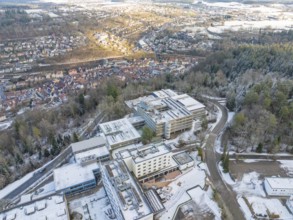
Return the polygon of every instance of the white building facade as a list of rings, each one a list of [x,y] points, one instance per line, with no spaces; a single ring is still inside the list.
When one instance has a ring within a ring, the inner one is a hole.
[[[288,196],[293,195],[293,178],[283,178],[273,177],[271,178],[265,178],[264,185],[266,191],[269,196]]]

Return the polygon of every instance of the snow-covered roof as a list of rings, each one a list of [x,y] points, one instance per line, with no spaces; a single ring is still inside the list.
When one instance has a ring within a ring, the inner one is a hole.
[[[265,178],[265,179],[272,189],[293,189],[293,178],[288,178],[272,177],[268,177],[270,178]]]
[[[104,123],[103,123],[99,125],[101,130],[106,137],[107,141],[110,146],[122,144],[122,143],[131,141],[132,140],[137,140],[141,138],[140,134],[138,132],[129,121],[128,119],[124,118],[122,119],[121,119]]]
[[[108,181],[113,184],[109,184],[110,193],[112,193],[115,199],[110,202],[117,202],[124,219],[138,219],[142,218],[146,216],[152,215],[152,211],[145,197],[130,173],[127,168],[123,161],[118,161],[114,160],[104,165],[103,172],[105,172],[107,180],[103,181]]]
[[[96,137],[86,140],[74,143],[71,144],[72,149],[73,153],[77,153],[83,151],[89,150],[98,147],[104,146],[106,145],[106,141],[103,136],[102,138],[100,135],[100,137]]]
[[[193,160],[190,155],[186,152],[182,152],[180,153],[179,153],[175,155],[173,155],[174,160],[180,165],[186,164],[192,162]]]
[[[150,117],[157,123],[161,123],[166,122],[173,120],[190,116],[191,114],[185,107],[177,102],[171,98],[167,97],[168,98],[154,100],[150,102],[142,102],[137,105],[137,108],[139,108],[143,110]]]
[[[186,94],[181,94],[183,95],[179,95],[172,97],[172,98],[180,103],[188,109],[186,110],[193,111],[199,109],[205,108],[205,106],[204,105],[193,98]]]
[[[166,90],[162,89],[164,90],[154,91],[153,94],[154,95],[159,98],[163,98],[172,97],[177,95],[177,93],[170,89],[164,89]]]
[[[94,149],[79,153],[75,154],[75,159],[77,163],[82,163],[86,158],[93,157],[94,160],[101,157],[107,156],[109,155],[109,151],[107,147],[105,146],[101,146],[103,147],[94,148]]]
[[[132,100],[126,101],[126,104],[131,108],[133,108],[139,111],[143,111],[157,123],[162,123],[181,118],[187,117],[191,115],[199,110],[204,110],[205,106],[187,94],[183,94],[179,95],[172,90],[168,89],[166,90],[154,91],[151,95],[142,97]]]
[[[85,166],[80,166],[82,165],[78,164],[73,163],[75,164],[70,164],[54,170],[54,177],[55,189],[56,191],[63,190],[72,186],[78,185],[88,181],[95,180],[95,177],[93,171],[94,170],[99,168],[99,166],[97,163],[93,163],[89,165]]]
[[[0,213],[0,219],[4,219],[9,220],[7,219],[14,220],[41,220],[45,219],[50,220],[50,219],[59,220],[68,220],[67,215],[67,206],[65,202],[64,201],[63,196],[59,195],[55,195],[53,196],[47,197],[41,200],[35,201],[33,201],[27,205],[23,206],[20,206],[5,212]],[[57,198],[60,202],[56,202]]]
[[[138,148],[128,149],[123,150],[118,152],[118,155],[120,155],[120,158],[123,159],[130,157],[132,157],[132,158],[135,163],[139,163],[162,155],[167,154],[171,152],[171,148],[164,143],[159,143],[161,144],[152,144],[143,146]]]

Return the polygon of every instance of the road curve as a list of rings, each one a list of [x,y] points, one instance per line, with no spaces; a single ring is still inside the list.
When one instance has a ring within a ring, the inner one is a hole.
[[[222,111],[222,116],[219,122],[211,132],[208,138],[206,143],[205,154],[205,158],[208,168],[210,172],[210,179],[214,186],[217,191],[221,196],[225,206],[229,212],[227,217],[230,219],[245,220],[244,216],[237,201],[237,195],[223,180],[219,171],[217,167],[220,157],[215,150],[215,142],[217,138],[220,133],[224,128],[228,118],[228,112],[226,108],[217,102],[210,100],[213,103]]]

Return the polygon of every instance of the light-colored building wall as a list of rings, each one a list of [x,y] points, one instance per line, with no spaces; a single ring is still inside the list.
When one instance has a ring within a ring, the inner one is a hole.
[[[266,191],[269,196],[288,196],[293,195],[293,187],[292,182],[293,184],[293,179],[291,179],[291,182],[289,178],[288,178],[265,178],[264,185]],[[272,186],[272,180],[275,180],[273,179],[281,181],[280,182],[280,184],[278,184],[278,187]],[[282,184],[283,183],[285,184]]]
[[[138,163],[135,163],[135,161],[132,161],[133,172],[137,178],[139,178],[158,171],[170,166],[170,162],[172,153],[170,152],[161,156],[148,159]]]

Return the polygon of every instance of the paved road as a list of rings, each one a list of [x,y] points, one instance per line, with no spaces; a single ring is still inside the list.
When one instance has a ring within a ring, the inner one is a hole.
[[[38,172],[36,171],[34,175],[29,179],[18,187],[5,196],[4,199],[12,199],[19,195],[39,180],[43,178],[50,172],[55,168],[62,162],[68,158],[71,154],[71,148],[68,147],[62,151],[57,158],[47,165],[45,171],[43,172]]]
[[[220,157],[215,151],[214,145],[217,137],[222,130],[223,130],[225,125],[228,118],[228,113],[225,107],[214,101],[212,102],[217,105],[222,111],[222,118],[216,126],[211,132],[207,140],[205,154],[207,165],[209,169],[210,173],[210,179],[217,191],[221,196],[226,208],[228,209],[230,213],[228,213],[228,219],[244,220],[245,218],[242,212],[236,199],[237,195],[222,179],[217,167]]]
[[[68,146],[68,147],[63,150],[52,162],[41,168],[42,170],[45,166],[45,171],[43,172],[38,172],[36,171],[34,175],[29,179],[18,187],[5,196],[4,199],[12,199],[19,195],[27,189],[38,181],[46,177],[49,173],[53,171],[53,169],[58,167],[61,163],[65,162],[72,156],[72,152],[71,147]],[[95,127],[95,125],[99,123],[103,118],[104,114],[99,114],[94,120],[91,127],[90,127],[88,131],[90,134]],[[80,137],[82,139],[86,139],[85,135]]]

